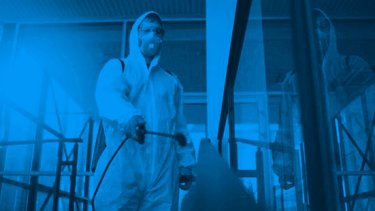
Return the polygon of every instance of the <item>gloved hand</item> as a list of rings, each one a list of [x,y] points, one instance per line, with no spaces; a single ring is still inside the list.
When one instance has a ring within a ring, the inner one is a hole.
[[[145,134],[144,132],[146,128],[145,127],[146,122],[142,116],[136,115],[131,118],[126,125],[124,131],[125,131],[125,135],[131,139],[135,140],[136,141],[141,144],[145,143],[144,142],[144,138]]]
[[[192,168],[188,167],[180,167],[179,172],[179,188],[186,191],[187,190],[191,188],[192,184],[195,179],[195,177],[193,173]]]
[[[175,140],[179,142],[177,143],[182,147],[186,146],[187,144],[186,136],[182,133],[177,133],[174,137]]]

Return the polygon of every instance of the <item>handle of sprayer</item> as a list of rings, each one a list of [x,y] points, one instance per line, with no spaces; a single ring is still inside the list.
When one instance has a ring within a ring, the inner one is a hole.
[[[160,136],[165,137],[171,138],[177,141],[180,146],[186,146],[187,144],[186,136],[182,133],[177,133],[173,135],[164,133],[157,132],[151,131],[146,130],[144,127],[137,127],[136,130],[141,133],[145,135],[147,134]]]
[[[176,133],[174,138],[177,142],[178,140],[179,145],[183,147],[187,145],[187,143],[186,136],[182,133]]]

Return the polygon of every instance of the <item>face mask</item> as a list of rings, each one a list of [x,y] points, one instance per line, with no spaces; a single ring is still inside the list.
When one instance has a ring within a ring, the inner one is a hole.
[[[152,57],[156,56],[160,49],[162,41],[161,38],[153,33],[149,33],[140,37],[139,42],[140,40],[140,49],[143,55],[148,57]]]
[[[317,47],[321,56],[324,57],[328,49],[329,45],[330,33],[329,35],[330,29],[330,25],[328,21],[324,18],[322,17],[318,17],[315,24],[314,28],[315,36],[316,34]]]

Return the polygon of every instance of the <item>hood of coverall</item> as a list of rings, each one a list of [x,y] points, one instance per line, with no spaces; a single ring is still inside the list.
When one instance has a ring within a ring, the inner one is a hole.
[[[335,65],[340,58],[340,54],[338,52],[337,47],[336,34],[335,29],[331,21],[327,15],[321,10],[314,7],[313,11],[315,14],[315,16],[320,16],[324,18],[329,24],[330,29],[329,30],[329,42],[326,50],[324,53],[320,53],[323,51],[321,49],[317,49],[321,58],[322,64],[322,68],[328,78],[332,78],[333,77],[329,75],[333,73],[334,73]]]
[[[160,49],[159,52],[154,57],[150,64],[150,66],[148,69],[147,66],[146,61],[141,51],[140,47],[138,43],[138,38],[139,30],[138,30],[140,25],[148,15],[153,14],[157,15],[160,18],[159,14],[153,11],[150,11],[145,13],[138,18],[133,25],[130,33],[129,44],[129,48],[130,50],[128,58],[127,56],[128,61],[127,65],[130,61],[131,65],[138,65],[137,69],[139,69],[139,71],[145,71],[147,74],[154,66],[158,65],[158,63],[160,56]]]
[[[139,27],[148,15],[154,14],[160,17],[160,15],[154,11],[150,11],[145,13],[138,18],[133,25],[130,33],[129,42],[129,54],[126,60],[125,70],[125,74],[127,77],[133,88],[130,94],[132,96],[137,96],[138,91],[142,89],[148,79],[150,72],[154,67],[158,66],[158,62],[160,57],[160,50],[154,57],[148,68],[145,58],[142,53],[139,44],[138,31]]]

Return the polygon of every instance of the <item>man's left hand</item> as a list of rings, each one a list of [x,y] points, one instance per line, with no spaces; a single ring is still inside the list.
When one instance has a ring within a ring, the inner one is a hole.
[[[179,188],[186,191],[187,190],[191,188],[192,184],[195,179],[195,177],[193,173],[192,168],[188,167],[180,167],[179,174]]]

